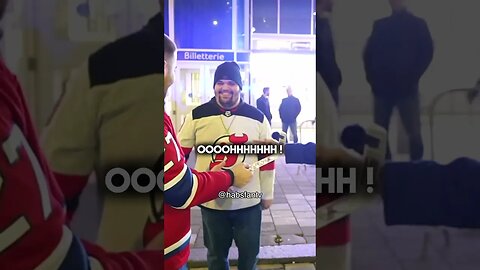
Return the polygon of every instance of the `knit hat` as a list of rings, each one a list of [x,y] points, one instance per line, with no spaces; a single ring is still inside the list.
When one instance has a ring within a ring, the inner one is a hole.
[[[215,72],[214,78],[214,82],[213,86],[215,87],[215,85],[218,81],[223,80],[229,80],[233,81],[237,84],[238,84],[241,90],[243,86],[240,72],[240,68],[238,64],[235,62],[224,62],[224,63],[218,66]]]

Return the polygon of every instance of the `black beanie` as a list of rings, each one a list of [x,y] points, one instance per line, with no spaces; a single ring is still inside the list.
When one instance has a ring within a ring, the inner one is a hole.
[[[233,81],[239,85],[240,89],[243,87],[242,80],[240,72],[240,68],[238,64],[234,62],[225,62],[217,67],[214,77],[214,82],[213,86],[215,87],[215,85],[218,81],[223,80],[229,80]]]

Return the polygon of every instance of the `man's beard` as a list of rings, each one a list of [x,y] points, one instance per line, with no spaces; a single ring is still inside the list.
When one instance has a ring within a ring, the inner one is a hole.
[[[222,93],[219,93],[218,98],[217,96],[217,101],[222,108],[229,109],[233,108],[237,103],[239,100],[239,94],[234,94],[233,92],[229,91],[231,93],[231,97],[229,99],[225,100],[221,98]]]
[[[236,104],[238,100],[239,99],[234,99],[233,95],[229,100],[225,101],[220,98],[219,97],[219,102],[221,106],[222,107],[226,109],[228,109],[233,108]]]

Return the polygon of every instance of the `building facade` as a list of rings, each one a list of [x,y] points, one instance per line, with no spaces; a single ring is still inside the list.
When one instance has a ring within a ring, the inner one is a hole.
[[[167,99],[166,108],[172,115],[178,128],[183,121],[184,117],[190,110],[213,97],[213,77],[216,67],[224,61],[237,61],[241,67],[244,83],[243,96],[245,101],[253,105],[261,94],[263,88],[267,86],[271,88],[270,100],[274,126],[280,126],[278,110],[282,98],[286,97],[285,87],[291,85],[294,90],[294,95],[300,98],[303,108],[299,121],[315,118],[315,0],[171,0],[170,0],[165,2],[165,31],[176,43],[179,48],[178,59],[177,83]]]

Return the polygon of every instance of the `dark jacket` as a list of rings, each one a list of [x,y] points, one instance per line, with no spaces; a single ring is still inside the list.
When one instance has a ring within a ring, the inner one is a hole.
[[[301,105],[299,99],[293,96],[289,96],[289,97],[283,99],[279,109],[280,117],[283,123],[292,123],[297,120],[296,119],[301,111]]]
[[[329,21],[327,18],[319,18],[317,21],[317,38],[316,51],[317,55],[316,60],[316,64],[317,70],[320,74],[325,83],[330,91],[334,91],[338,89],[342,82],[342,77],[341,72],[336,62],[334,46],[333,37]]]
[[[270,124],[272,119],[272,114],[271,114],[269,101],[266,97],[262,95],[260,98],[258,98],[256,102],[257,108],[258,109],[265,115],[269,122]]]
[[[375,96],[387,98],[399,98],[407,96],[417,91],[420,78],[424,73],[432,61],[433,55],[433,42],[427,25],[424,20],[413,15],[407,11],[396,12],[390,16],[379,20],[374,23],[373,31],[368,41],[364,54],[364,63],[367,79],[371,86]]]

